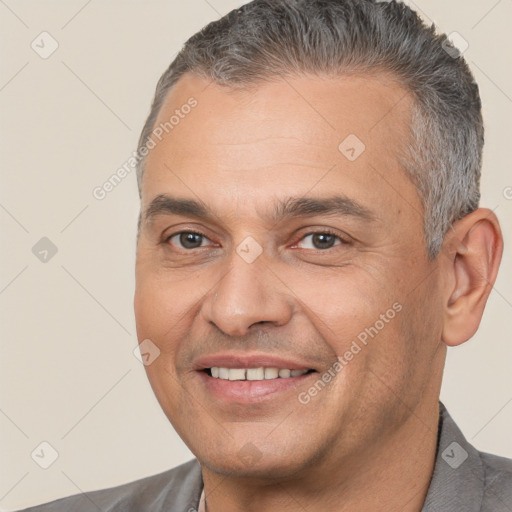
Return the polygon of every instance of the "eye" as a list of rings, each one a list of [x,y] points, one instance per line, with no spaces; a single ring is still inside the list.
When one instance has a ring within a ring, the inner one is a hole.
[[[300,241],[296,244],[301,248],[306,249],[320,250],[324,250],[329,249],[337,245],[341,245],[343,243],[349,243],[345,240],[344,240],[338,235],[329,231],[317,231],[319,232],[309,233],[302,237]],[[302,244],[302,247],[299,246]]]
[[[209,240],[205,235],[191,231],[184,231],[182,232],[176,233],[167,238],[165,242],[171,243],[178,246],[178,248],[187,249],[193,249],[205,246],[204,242]]]

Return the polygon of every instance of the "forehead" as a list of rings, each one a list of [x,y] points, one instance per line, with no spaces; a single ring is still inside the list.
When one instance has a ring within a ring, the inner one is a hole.
[[[385,189],[381,199],[382,207],[396,195],[396,188],[411,187],[400,167],[399,154],[407,144],[412,100],[410,94],[394,80],[385,74],[365,75],[348,75],[336,78],[308,77],[279,79],[238,90],[220,86],[188,73],[181,78],[168,95],[155,124],[155,128],[166,126],[147,158],[143,182],[143,208],[157,195],[164,193],[196,195],[202,200],[214,200],[211,192],[216,191],[219,208],[233,197],[251,197],[255,190],[273,190],[272,198],[281,189],[288,195],[299,195],[314,187],[319,194],[342,186],[344,195],[355,195],[371,203],[375,186],[381,184]],[[183,106],[196,103],[192,109]]]

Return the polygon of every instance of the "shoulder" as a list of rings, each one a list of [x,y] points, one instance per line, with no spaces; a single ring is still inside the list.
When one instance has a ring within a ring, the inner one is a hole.
[[[439,406],[438,445],[433,473],[422,512],[454,511],[475,512],[510,512],[510,503],[512,503],[512,460],[480,451],[468,442],[444,405],[440,401]]]
[[[194,459],[173,469],[118,486],[90,492],[86,492],[60,499],[41,505],[29,508],[18,512],[96,512],[100,510],[104,512],[123,512],[149,510],[156,512],[171,510],[191,511],[196,509],[202,488],[201,470],[198,461]]]
[[[510,510],[510,505],[512,502],[512,459],[510,459],[487,453],[479,452],[484,471],[484,494],[482,504],[482,511],[496,512],[500,511],[507,512]]]

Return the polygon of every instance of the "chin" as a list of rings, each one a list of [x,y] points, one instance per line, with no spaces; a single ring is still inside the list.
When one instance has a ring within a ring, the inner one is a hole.
[[[220,450],[216,453],[200,454],[196,455],[200,463],[210,471],[223,476],[233,478],[269,480],[286,479],[290,478],[304,470],[312,461],[308,459],[298,458],[303,455],[299,446],[296,450],[284,450],[282,445],[280,449],[274,446],[267,446],[260,449],[251,443],[246,443],[239,451],[229,453]]]
[[[285,480],[291,478],[302,470],[302,464],[294,463],[288,460],[275,460],[255,463],[251,465],[246,464],[238,460],[233,460],[225,459],[221,461],[218,460],[200,461],[201,465],[206,467],[212,472],[226,477],[244,479],[255,479],[264,481],[273,480]]]

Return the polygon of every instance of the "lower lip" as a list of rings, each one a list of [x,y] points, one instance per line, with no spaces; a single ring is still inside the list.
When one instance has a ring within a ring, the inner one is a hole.
[[[317,372],[312,372],[295,377],[271,379],[267,380],[249,381],[248,380],[232,381],[212,377],[203,371],[199,371],[198,373],[208,392],[220,399],[240,403],[248,403],[260,401],[269,398],[273,398],[277,395],[292,391]]]

